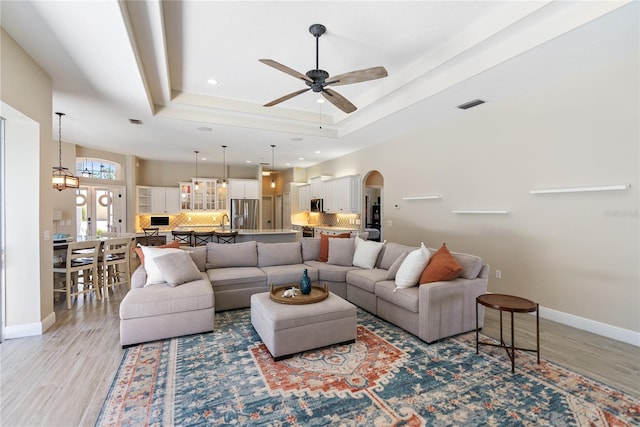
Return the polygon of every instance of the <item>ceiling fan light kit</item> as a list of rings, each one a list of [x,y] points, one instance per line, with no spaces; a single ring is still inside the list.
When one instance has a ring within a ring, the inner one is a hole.
[[[260,59],[259,61],[278,70],[304,81],[308,88],[303,89],[296,91],[274,100],[264,105],[266,107],[270,107],[278,104],[310,90],[320,94],[339,109],[348,114],[357,110],[357,107],[344,97],[335,91],[326,87],[330,85],[335,86],[362,82],[386,77],[388,74],[385,68],[381,66],[358,70],[331,77],[328,72],[319,68],[319,39],[326,31],[326,27],[321,24],[314,24],[309,27],[309,32],[316,38],[316,65],[315,69],[310,70],[303,74],[271,59]]]

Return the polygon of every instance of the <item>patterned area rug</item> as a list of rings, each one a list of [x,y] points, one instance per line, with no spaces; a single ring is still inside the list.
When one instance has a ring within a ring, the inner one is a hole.
[[[523,352],[517,354],[515,375],[511,373],[510,362],[504,349],[483,346],[479,356],[475,352],[475,332],[469,333],[429,345],[398,328],[363,311],[358,310],[358,335],[356,343],[310,351],[275,363],[250,323],[250,310],[244,309],[216,314],[216,332],[135,346],[127,350],[96,424],[100,426],[141,425],[171,426],[214,425],[288,426],[292,425],[397,426],[494,425],[605,426],[640,425],[640,401],[602,384],[548,362],[536,364],[535,355]]]

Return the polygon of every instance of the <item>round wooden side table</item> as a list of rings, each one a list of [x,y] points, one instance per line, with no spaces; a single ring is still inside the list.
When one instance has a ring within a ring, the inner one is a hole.
[[[487,345],[501,347],[505,349],[511,361],[512,367],[512,372],[515,372],[515,350],[534,352],[537,354],[537,363],[540,363],[539,313],[539,304],[527,299],[515,296],[503,294],[484,294],[476,297],[476,354],[479,354],[479,345]],[[531,349],[515,347],[514,332],[514,313],[529,313],[536,312],[536,349]],[[500,344],[479,341],[478,304],[500,311]],[[510,346],[506,344],[503,338],[503,323],[502,312],[511,312],[511,339]]]

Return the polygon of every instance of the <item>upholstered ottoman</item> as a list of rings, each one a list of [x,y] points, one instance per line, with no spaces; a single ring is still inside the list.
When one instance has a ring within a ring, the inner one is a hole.
[[[297,305],[283,304],[271,300],[270,292],[255,294],[251,296],[251,323],[275,360],[279,360],[300,352],[330,345],[355,342],[357,322],[357,311],[356,306],[330,292],[326,299],[317,303]]]

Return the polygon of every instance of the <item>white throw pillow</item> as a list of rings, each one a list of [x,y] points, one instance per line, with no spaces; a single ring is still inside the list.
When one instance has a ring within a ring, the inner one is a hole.
[[[153,260],[163,277],[164,281],[172,287],[174,287],[185,283],[204,279],[202,275],[191,256],[186,250],[181,253],[172,253],[156,256]]]
[[[430,252],[421,242],[421,247],[409,253],[401,264],[395,277],[395,283],[396,287],[394,291],[398,289],[411,287],[417,285],[421,274],[427,265],[430,258]]]
[[[147,246],[141,246],[143,253],[145,262],[144,263],[144,267],[147,275],[147,279],[145,285],[146,286],[157,284],[165,283],[164,277],[153,260],[156,257],[172,253],[179,253],[184,251],[182,249],[170,248],[159,248]]]
[[[352,264],[355,266],[366,269],[372,269],[375,265],[378,256],[384,244],[383,242],[377,242],[364,240],[356,235],[355,242],[355,250]]]

